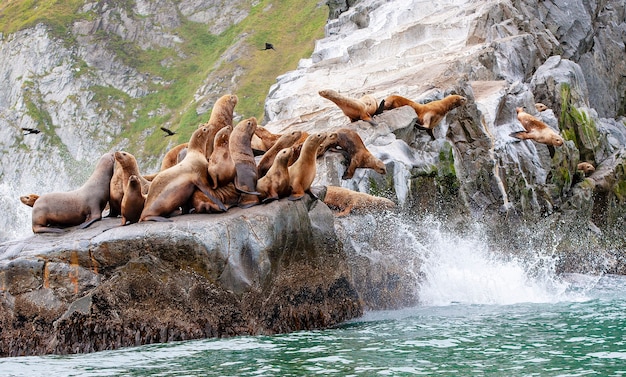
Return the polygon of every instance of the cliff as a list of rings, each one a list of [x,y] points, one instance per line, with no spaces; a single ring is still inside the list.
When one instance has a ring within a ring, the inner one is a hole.
[[[412,1],[401,6],[394,2],[360,1],[326,24],[326,38],[318,41],[312,57],[301,61],[298,69],[280,76],[267,97],[265,110],[268,128],[276,132],[292,128],[328,130],[348,124],[348,120],[334,104],[316,94],[321,89],[334,89],[356,98],[368,93],[379,100],[396,93],[423,103],[454,92],[466,96],[469,104],[451,111],[435,132],[435,141],[422,131],[407,127],[411,120],[378,121],[377,129],[360,122],[350,125],[360,131],[369,149],[387,164],[387,177],[364,169],[350,181],[340,181],[342,167],[333,160],[322,166],[317,184],[338,184],[365,192],[386,193],[414,215],[434,214],[454,229],[467,229],[477,223],[484,227],[488,239],[505,254],[534,248],[559,259],[558,271],[625,271],[622,264],[615,262],[626,243],[623,229],[626,210],[624,191],[624,149],[626,145],[626,87],[624,49],[626,37],[625,5],[619,1],[582,2],[494,1],[446,1],[442,2]],[[516,117],[516,107],[522,107],[562,134],[567,142],[552,155],[546,145],[514,139],[508,135],[523,129]],[[576,169],[579,162],[593,163],[597,171],[588,177]],[[539,113],[534,106],[539,101],[549,108]]]

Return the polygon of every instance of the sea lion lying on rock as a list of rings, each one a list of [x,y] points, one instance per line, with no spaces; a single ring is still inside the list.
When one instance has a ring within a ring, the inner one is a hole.
[[[206,126],[195,130],[189,142],[187,155],[183,161],[157,174],[150,186],[140,221],[170,221],[165,218],[189,202],[196,188],[206,194],[223,211],[227,210],[222,202],[211,195],[210,190],[208,171],[208,162],[205,156],[206,141],[209,136],[209,130]]]
[[[106,153],[100,159],[94,171],[84,184],[78,189],[67,192],[55,192],[41,195],[34,203],[32,214],[32,229],[34,233],[58,233],[63,231],[60,227],[65,227],[79,225],[81,229],[89,226],[94,222],[101,219],[102,213],[107,204],[110,194],[110,183],[113,173],[115,160],[112,153]]]
[[[355,191],[346,188],[335,186],[328,186],[323,201],[326,204],[332,209],[338,209],[339,211],[335,215],[339,217],[345,216],[351,213],[351,211],[367,211],[389,209],[395,207],[395,203],[389,199]]]

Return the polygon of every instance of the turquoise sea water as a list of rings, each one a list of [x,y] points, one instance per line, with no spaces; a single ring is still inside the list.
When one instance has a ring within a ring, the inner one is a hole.
[[[462,376],[626,376],[626,278],[619,276],[594,276],[568,275],[561,282],[566,288],[548,301],[505,304],[483,304],[456,302],[444,304],[427,304],[395,311],[368,312],[364,317],[333,329],[279,335],[191,341],[147,346],[80,355],[10,358],[0,360],[0,375],[5,376],[314,376],[402,376],[421,375]]]

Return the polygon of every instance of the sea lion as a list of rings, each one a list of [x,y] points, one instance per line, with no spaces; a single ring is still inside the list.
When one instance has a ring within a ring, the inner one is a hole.
[[[591,163],[585,162],[581,162],[577,164],[577,170],[582,171],[586,177],[590,176],[594,171],[595,173],[595,168]]]
[[[35,194],[27,194],[29,195],[20,196],[20,201],[24,204],[28,206],[33,207],[34,204],[39,197],[39,195]]]
[[[128,179],[124,191],[124,195],[121,204],[121,212],[122,220],[121,225],[123,226],[128,223],[132,224],[138,222],[142,213],[147,195],[142,192],[141,176],[131,175]]]
[[[291,192],[288,168],[288,164],[293,152],[292,147],[282,149],[277,155],[276,155],[272,165],[265,175],[257,181],[257,189],[260,193],[259,199],[265,202],[272,200],[276,200],[288,196]]]
[[[464,105],[467,101],[465,97],[454,94],[447,96],[440,100],[436,100],[423,104],[418,103],[404,97],[397,95],[391,95],[384,99],[384,109],[387,110],[405,106],[409,106],[413,108],[416,113],[418,120],[416,127],[420,129],[426,130],[433,140],[435,139],[433,129],[438,125],[448,112],[460,106]]]
[[[333,102],[341,109],[344,114],[350,118],[351,122],[354,122],[359,120],[363,120],[375,126],[377,124],[372,120],[372,116],[378,114],[378,105],[376,99],[370,95],[366,95],[358,99],[350,98],[339,93],[333,90],[320,90],[319,95]]]
[[[193,209],[195,213],[212,213],[223,212],[223,210],[212,200],[201,191],[199,190],[195,190],[188,206]],[[211,194],[222,202],[226,208],[230,208],[238,204],[240,199],[240,192],[235,188],[234,181],[224,186],[219,187],[214,190],[210,190]]]
[[[289,200],[296,200],[300,199],[304,196],[305,192],[309,192],[312,183],[316,174],[316,164],[317,152],[320,145],[323,142],[327,135],[326,133],[316,133],[308,136],[303,145],[298,159],[288,168],[289,179],[291,188],[291,195],[289,196]]]
[[[63,230],[56,227],[63,227],[79,225],[81,229],[88,227],[94,222],[100,220],[103,211],[109,199],[111,177],[112,179],[115,160],[112,153],[105,153],[100,159],[91,175],[81,187],[75,190],[67,192],[54,192],[41,195],[34,203],[32,214],[32,229],[34,233],[62,232]]]
[[[170,167],[175,165],[181,161],[180,157],[181,151],[187,149],[188,143],[184,143],[177,145],[169,150],[165,155],[162,160],[160,171],[162,171]]]
[[[564,140],[558,133],[553,130],[546,124],[537,118],[525,112],[522,107],[516,107],[517,117],[525,130],[511,133],[510,136],[522,140],[529,139],[550,146],[563,146]]]
[[[300,140],[303,131],[295,130],[288,133],[283,134],[272,146],[262,157],[257,165],[257,171],[259,179],[265,175],[272,165],[276,156],[282,149],[286,148],[291,147]],[[293,150],[291,154],[293,156]]]
[[[254,134],[252,138],[252,147],[255,152],[264,152],[268,151],[281,136],[280,134],[274,134],[269,131],[265,128],[261,126],[257,125]]]
[[[223,186],[230,182],[234,181],[236,174],[236,170],[235,165],[230,156],[229,145],[229,140],[233,129],[231,125],[223,128],[215,135],[213,151],[208,162],[208,171],[211,183],[211,188],[215,189],[220,186]]]
[[[109,213],[108,217],[115,217],[121,214],[121,205],[123,198],[125,189],[128,183],[128,180],[131,175],[136,175],[142,187],[142,193],[147,194],[150,182],[140,174],[138,164],[135,157],[130,153],[123,151],[115,151],[114,156],[116,161],[113,176],[110,184]]]
[[[236,169],[235,186],[240,192],[256,195],[260,194],[256,190],[257,174],[257,170],[251,144],[251,139],[258,122],[255,117],[251,117],[240,122],[234,127],[230,137],[229,146],[230,155],[234,164]]]
[[[210,158],[213,148],[213,141],[215,136],[220,129],[224,127],[232,124],[234,110],[239,98],[235,95],[227,94],[219,98],[214,105],[209,120],[205,123],[201,123],[197,128],[209,127],[209,133],[205,152],[207,160]],[[182,143],[170,149],[163,158],[160,169],[162,171],[170,167],[175,165],[184,159],[188,143]],[[148,180],[152,180],[156,174],[143,176]]]
[[[344,156],[348,165],[341,179],[351,179],[357,168],[370,168],[380,174],[386,174],[386,167],[384,163],[369,152],[357,132],[346,128],[342,128],[335,131],[337,138],[329,138],[321,144],[317,155],[322,154],[330,148],[335,148],[339,147],[338,151]]]
[[[233,125],[234,109],[238,102],[238,97],[233,94],[226,94],[219,98],[214,105],[209,120],[204,124],[199,127],[208,127],[209,131],[205,153],[206,159],[209,159],[213,150],[215,136],[222,128]]]
[[[140,217],[140,221],[169,221],[165,218],[179,208],[187,204],[197,188],[203,192],[225,212],[226,208],[220,200],[212,196],[209,190],[208,162],[205,156],[206,141],[209,136],[209,130],[206,126],[195,130],[189,142],[187,155],[183,161],[157,174],[150,186],[144,207]]]
[[[389,199],[351,190],[346,188],[335,186],[328,186],[324,197],[323,202],[332,208],[340,210],[335,216],[339,217],[345,216],[351,213],[351,211],[376,210],[395,208],[395,203]]]

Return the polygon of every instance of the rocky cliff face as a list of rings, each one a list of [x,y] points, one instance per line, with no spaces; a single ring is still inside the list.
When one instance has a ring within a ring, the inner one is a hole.
[[[350,125],[362,131],[369,149],[386,162],[392,177],[383,177],[365,170],[352,180],[341,182],[333,172],[338,165],[328,164],[329,174],[319,174],[319,183],[340,184],[365,191],[392,190],[397,201],[418,212],[430,211],[460,219],[465,214],[493,230],[493,238],[514,248],[527,243],[526,235],[516,241],[520,226],[557,239],[556,243],[579,236],[597,246],[599,235],[613,247],[623,247],[625,240],[621,230],[626,212],[623,192],[624,150],[626,139],[626,121],[623,116],[626,91],[624,48],[626,37],[625,5],[619,1],[582,2],[492,1],[477,2],[455,1],[434,2],[413,1],[398,7],[397,3],[371,0],[358,2],[326,25],[326,38],[319,41],[311,58],[301,61],[299,68],[280,77],[270,91],[266,104],[267,127],[277,132],[294,127],[304,129],[330,129],[346,125],[348,121],[335,105],[316,94],[320,89],[334,89],[354,98],[369,93],[380,100],[393,93],[421,101],[436,99],[453,92],[469,97],[469,104],[451,112],[435,134],[434,142],[421,131],[397,132],[398,124],[379,123],[381,127],[373,129],[360,122]],[[564,135],[567,141],[552,157],[546,145],[513,139],[509,133],[523,129],[515,116],[519,105]],[[587,161],[597,167],[596,173],[586,179],[576,168],[579,161]],[[533,107],[536,102],[545,103],[549,109],[540,113]]]

